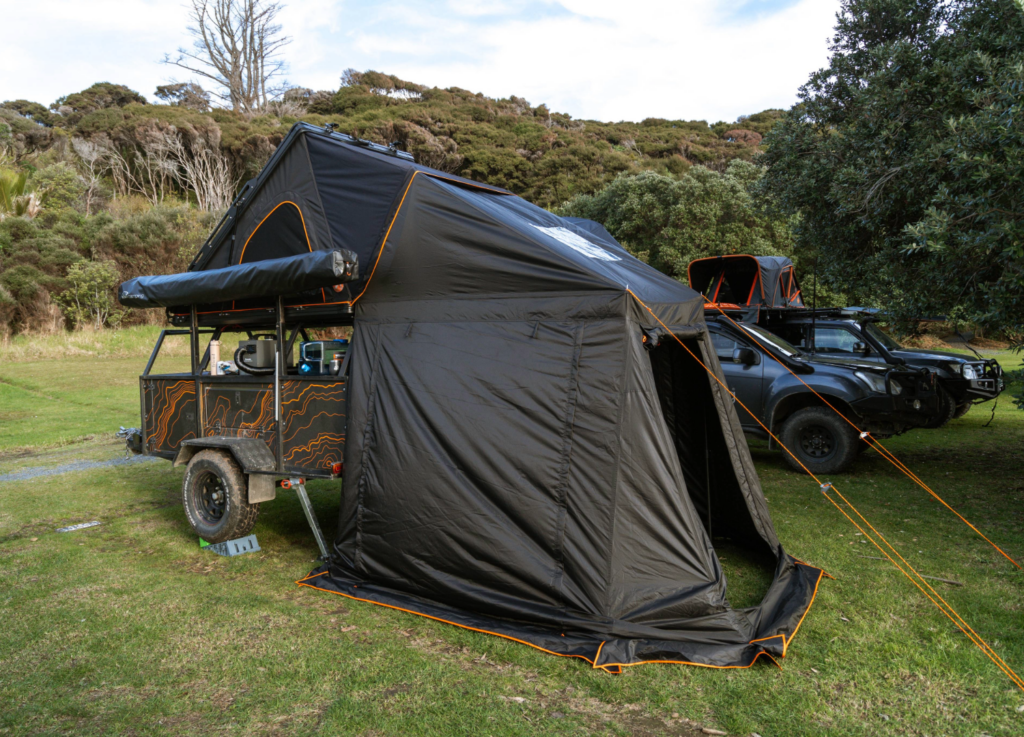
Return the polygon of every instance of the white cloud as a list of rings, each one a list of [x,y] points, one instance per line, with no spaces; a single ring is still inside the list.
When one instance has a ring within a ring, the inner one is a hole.
[[[809,73],[827,62],[827,44],[839,0],[791,0],[790,7],[775,11],[752,2],[577,0],[529,0],[483,3],[460,0],[428,3],[403,1],[290,0],[280,19],[294,41],[286,50],[290,82],[319,89],[335,89],[344,68],[373,68],[429,85],[462,87],[497,97],[519,95],[582,119],[639,120],[648,117],[725,120],[770,107],[789,107]],[[0,99],[28,98],[45,103],[97,81],[121,82],[151,97],[155,86],[179,75],[159,62],[164,54],[185,43],[186,8],[176,3],[139,0],[52,0],[32,5],[14,0],[0,0],[7,41],[0,84]]]
[[[159,63],[165,54],[188,42],[185,33],[186,11],[175,2],[136,0],[47,0],[43,2],[25,2],[21,0],[0,0],[0,16],[3,20],[4,40],[0,79],[0,100],[23,98],[47,104],[62,95],[78,91],[98,81],[122,83],[151,98],[156,85],[174,76],[169,69]]]

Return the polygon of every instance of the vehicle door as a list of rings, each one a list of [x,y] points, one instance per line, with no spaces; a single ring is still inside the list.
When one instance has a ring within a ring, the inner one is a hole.
[[[765,355],[750,341],[742,340],[726,334],[711,332],[712,341],[730,391],[752,412],[760,418],[763,410]],[[737,406],[737,412],[742,426],[760,427],[756,420],[741,407]],[[733,359],[738,349],[751,349],[757,362],[751,364]]]
[[[813,328],[815,354],[829,357],[844,358],[853,358],[875,362],[884,363],[884,358],[871,345],[865,336],[861,335],[857,327],[843,325],[839,326],[817,325]]]

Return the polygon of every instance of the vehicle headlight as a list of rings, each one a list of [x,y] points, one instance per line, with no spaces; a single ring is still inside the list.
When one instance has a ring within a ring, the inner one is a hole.
[[[962,374],[965,379],[972,380],[977,380],[979,377],[979,372],[978,367],[970,364],[963,364],[962,369]]]
[[[895,380],[891,378],[890,383],[890,388],[892,395],[896,396],[902,393],[903,389],[901,385]]]
[[[872,391],[880,393],[886,393],[886,385],[884,376],[876,374],[857,371],[854,375],[868,386]]]

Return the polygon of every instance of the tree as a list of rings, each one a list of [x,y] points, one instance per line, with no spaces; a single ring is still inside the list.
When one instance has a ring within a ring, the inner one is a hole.
[[[104,159],[104,151],[99,145],[82,138],[73,138],[71,142],[74,150],[78,157],[79,170],[85,186],[83,196],[86,216],[91,214],[92,204],[100,193],[102,184],[102,174],[105,168]]]
[[[58,117],[44,106],[38,103],[20,99],[21,100],[7,101],[0,104],[0,108],[2,108],[13,111],[24,117],[46,126],[52,126]]]
[[[1024,63],[1024,11],[1019,0],[844,0],[839,13],[828,67],[813,74],[800,91],[800,101],[766,137],[764,197],[778,212],[801,215],[796,231],[797,251],[820,254],[820,276],[858,301],[884,306],[909,326],[915,318],[945,314],[1006,332],[1020,349],[1024,340],[1024,122],[1019,114]]]
[[[112,261],[80,261],[68,267],[67,278],[72,286],[56,298],[66,315],[78,326],[84,325],[87,320],[93,321],[96,329],[100,329],[112,318],[119,318],[120,314],[114,301],[113,290],[120,280],[118,269]]]
[[[126,86],[101,81],[80,92],[61,97],[50,105],[50,109],[58,113],[61,117],[51,118],[53,125],[73,126],[85,116],[97,110],[118,107],[124,107],[130,104],[147,104],[146,98]]]
[[[155,91],[155,95],[169,104],[187,108],[201,112],[207,112],[210,107],[210,94],[203,89],[200,85],[194,82],[186,83],[173,83],[166,85],[158,86]]]
[[[195,38],[192,50],[178,48],[177,57],[165,56],[165,62],[212,81],[219,88],[210,93],[237,112],[253,114],[264,110],[268,102],[283,90],[274,83],[284,70],[285,64],[280,58],[280,50],[291,41],[283,35],[275,20],[282,7],[279,3],[262,0],[191,0],[189,33]]]
[[[208,211],[221,211],[227,209],[235,195],[237,180],[231,169],[230,163],[219,149],[219,136],[210,141],[198,134],[186,138],[180,131],[173,130],[164,134],[159,146],[162,157],[168,162],[171,173],[182,188],[194,192],[200,209]]]
[[[584,217],[600,222],[632,253],[668,275],[686,281],[689,262],[701,257],[739,253],[758,255],[787,255],[792,247],[789,224],[783,219],[763,216],[755,207],[750,188],[761,177],[761,168],[739,160],[732,162],[723,174],[696,165],[679,178],[648,172],[632,175],[621,175],[595,195],[579,195],[562,206],[557,212],[564,216]]]
[[[42,202],[48,210],[57,211],[76,208],[81,202],[86,190],[87,186],[73,166],[65,162],[58,162],[45,167],[34,174],[32,179],[35,189],[41,194]]]

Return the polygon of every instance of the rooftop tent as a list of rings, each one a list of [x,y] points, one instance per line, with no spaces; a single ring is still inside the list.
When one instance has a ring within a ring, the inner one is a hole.
[[[257,178],[248,182],[189,267],[189,271],[203,271],[321,251],[345,251],[355,254],[362,279],[351,283],[297,293],[285,301],[286,306],[326,321],[351,313],[351,305],[364,287],[372,270],[372,258],[385,234],[385,228],[412,176],[418,171],[479,187],[485,186],[418,166],[407,153],[300,122],[293,127]],[[198,310],[204,324],[264,319],[274,300],[272,299],[227,300],[201,305]],[[172,319],[179,324],[187,321],[186,309],[170,309]]]
[[[374,151],[306,126],[293,129],[289,151],[297,152],[290,185],[250,189],[255,215],[243,205],[192,266],[199,271],[237,262],[261,219],[295,201],[310,234],[309,249],[344,248],[358,255],[360,276],[345,298],[352,308],[344,472],[336,538],[330,560],[300,584],[502,636],[560,655],[578,657],[607,670],[654,660],[726,667],[749,667],[760,655],[783,656],[812,601],[821,572],[786,555],[777,537],[731,400],[716,380],[724,380],[704,325],[701,295],[633,258],[598,224],[558,217],[515,196]],[[775,578],[760,606],[733,610],[712,539],[727,538],[774,558]],[[260,258],[291,256],[303,244],[282,225],[280,235],[261,244]],[[260,174],[265,186],[284,180],[287,152]]]
[[[792,260],[784,257],[739,255],[728,255],[695,260],[689,264],[688,273],[690,286],[716,304],[757,307],[781,308],[786,307],[804,307]]]

